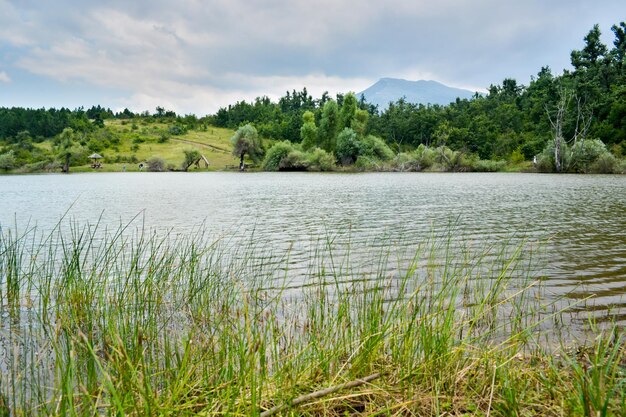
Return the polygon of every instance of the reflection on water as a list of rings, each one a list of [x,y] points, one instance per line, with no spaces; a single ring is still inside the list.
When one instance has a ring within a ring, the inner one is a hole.
[[[288,249],[290,269],[296,271],[310,256],[311,249],[330,241],[336,247],[350,248],[354,258],[388,246],[408,249],[432,236],[454,229],[454,238],[476,247],[523,239],[544,242],[537,273],[544,276],[547,292],[575,300],[594,297],[577,308],[598,317],[624,313],[626,299],[626,177],[517,174],[439,174],[376,173],[372,174],[240,173],[100,173],[96,174],[0,176],[0,226],[4,229],[36,224],[39,230],[52,229],[64,215],[82,225],[99,223],[99,227],[114,229],[136,217],[130,226],[156,230],[160,233],[190,233],[202,224],[215,238],[252,240],[268,244],[262,249],[268,254],[284,255]],[[361,263],[367,267],[368,260],[365,256]]]

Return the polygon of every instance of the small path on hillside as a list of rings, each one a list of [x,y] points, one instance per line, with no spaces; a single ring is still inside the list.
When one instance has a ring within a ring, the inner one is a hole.
[[[230,153],[230,151],[226,149],[200,142],[187,139],[174,138],[170,138],[171,141],[186,143],[203,147],[212,149],[213,150],[220,152],[226,153]]]

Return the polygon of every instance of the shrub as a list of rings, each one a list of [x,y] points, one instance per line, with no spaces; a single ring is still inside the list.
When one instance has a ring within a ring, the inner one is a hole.
[[[364,155],[360,155],[353,167],[355,167],[361,170],[368,171],[381,171],[385,169],[384,162],[377,158]]]
[[[160,172],[165,171],[166,167],[166,163],[165,160],[159,157],[151,157],[151,158],[147,160],[146,165],[147,163],[147,170],[151,172]]]
[[[306,155],[309,163],[308,169],[311,171],[331,171],[335,169],[335,157],[331,154],[320,148],[316,148]]]
[[[14,153],[15,152],[11,150],[1,155],[0,156],[0,169],[7,171],[14,168],[16,165],[16,159]]]
[[[412,152],[402,152],[396,155],[391,164],[394,170],[401,171],[407,171],[418,172],[429,168],[434,165],[435,155],[435,150],[424,145],[420,144],[416,150]]]
[[[371,159],[376,159],[382,161],[388,161],[394,158],[394,153],[384,141],[384,140],[378,137],[372,135],[368,135],[362,142],[361,147],[361,155],[366,156]]]
[[[517,147],[511,154],[509,158],[509,159],[513,164],[517,164],[521,163],[525,161],[525,159],[524,155],[521,150],[521,147]]]
[[[294,149],[281,159],[279,166],[279,171],[303,171],[309,168],[310,164],[305,153],[299,150]]]
[[[180,125],[173,125],[168,128],[168,133],[172,135],[181,135],[185,133],[186,131],[185,127]]]
[[[420,169],[416,169],[418,165],[417,161],[412,153],[402,152],[395,156],[392,162],[392,166],[394,170],[399,171],[417,171]]]
[[[19,173],[27,173],[47,171],[48,172],[58,171],[62,166],[59,162],[47,160],[43,160],[35,163],[27,164],[19,168]]]
[[[589,172],[604,174],[620,173],[620,169],[619,164],[617,159],[614,155],[609,152],[605,152],[600,155],[592,165],[591,163],[590,167]]]
[[[619,171],[618,162],[614,156],[609,152],[603,142],[597,139],[589,139],[575,143],[572,147],[562,143],[561,153],[562,157],[562,172],[588,173],[594,172],[599,173],[609,173]],[[537,164],[537,169],[542,172],[555,172],[554,157],[554,144],[551,140],[538,157]]]
[[[445,171],[459,171],[462,165],[461,162],[462,153],[458,151],[454,151],[446,146],[442,145],[435,149],[434,160],[440,170]]]
[[[472,167],[472,171],[481,172],[495,172],[503,170],[506,166],[506,162],[501,160],[487,160],[477,159]]]
[[[336,153],[337,159],[342,165],[348,165],[353,164],[361,153],[361,144],[357,137],[356,132],[350,128],[345,128],[337,137]]]
[[[535,165],[536,169],[540,172],[546,173],[555,171],[554,158],[554,146],[548,145],[537,157],[537,161]]]
[[[432,167],[435,161],[436,153],[434,149],[428,147],[423,144],[420,144],[413,154],[413,158],[417,164],[417,169],[418,171]]]
[[[575,143],[572,147],[570,152],[571,158],[569,166],[567,167],[569,171],[581,173],[589,172],[592,170],[592,166],[601,156],[609,153],[603,142],[597,139],[593,139],[591,140],[585,140]]]
[[[278,142],[271,147],[267,152],[262,165],[263,169],[267,171],[278,171],[280,168],[281,160],[289,155],[294,149],[294,148],[291,142],[286,140],[287,141]]]

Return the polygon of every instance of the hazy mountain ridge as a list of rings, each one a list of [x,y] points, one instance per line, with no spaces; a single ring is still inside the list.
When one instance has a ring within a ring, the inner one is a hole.
[[[388,78],[382,78],[371,86],[357,95],[359,97],[363,94],[369,103],[378,105],[380,110],[385,110],[388,106],[389,102],[394,102],[403,97],[409,102],[419,104],[433,104],[446,105],[454,101],[458,98],[465,99],[471,98],[475,92],[463,89],[450,87],[438,82],[430,80],[425,80],[411,81],[402,79]]]

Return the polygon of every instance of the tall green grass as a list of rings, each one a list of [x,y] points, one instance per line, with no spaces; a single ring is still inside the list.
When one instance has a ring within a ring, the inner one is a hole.
[[[88,227],[72,224],[41,236],[33,227],[25,231],[3,230],[0,235],[0,415],[271,415],[475,415],[498,416],[549,415],[626,415],[626,354],[620,329],[598,334],[589,344],[574,349],[554,331],[557,302],[541,296],[540,280],[530,275],[533,245],[505,243],[477,249],[455,242],[453,233],[427,238],[410,254],[405,246],[383,245],[364,262],[347,247],[338,248],[329,238],[312,249],[304,267],[291,272],[289,252],[270,256],[262,242],[212,240],[202,229],[186,236],[156,234],[127,228],[111,231],[99,226]],[[546,328],[554,335],[549,345],[543,343]]]

